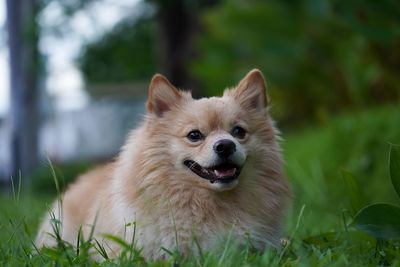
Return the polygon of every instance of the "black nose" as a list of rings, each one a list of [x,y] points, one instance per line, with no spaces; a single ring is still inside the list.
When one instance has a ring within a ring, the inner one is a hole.
[[[228,139],[221,139],[214,144],[213,148],[215,152],[216,153],[222,158],[227,158],[236,151],[236,147],[234,142]]]

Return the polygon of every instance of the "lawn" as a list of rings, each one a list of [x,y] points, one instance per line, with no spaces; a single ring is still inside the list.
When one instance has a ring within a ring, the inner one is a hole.
[[[288,215],[285,231],[286,241],[280,249],[261,252],[253,251],[250,245],[238,248],[229,242],[218,252],[205,252],[199,257],[180,258],[179,253],[173,253],[169,259],[152,262],[146,262],[140,257],[140,253],[126,246],[126,251],[119,258],[98,263],[91,260],[87,252],[92,244],[83,242],[79,250],[61,242],[58,249],[50,249],[38,253],[32,244],[39,221],[46,208],[55,194],[42,193],[51,189],[53,181],[49,167],[39,172],[29,191],[23,188],[20,194],[16,188],[13,193],[1,193],[0,204],[0,264],[11,266],[92,266],[126,266],[138,265],[143,266],[169,266],[176,264],[183,266],[308,266],[344,265],[351,266],[400,265],[400,243],[396,240],[376,239],[359,231],[350,225],[357,208],[375,202],[385,202],[400,204],[390,180],[388,162],[390,143],[400,144],[400,107],[392,106],[357,113],[340,115],[323,125],[285,134],[283,144],[286,162],[286,171],[292,183],[294,194],[293,206]],[[67,181],[82,169],[86,169],[89,164],[79,164],[69,168],[59,167],[56,175],[62,177]],[[349,187],[349,180],[355,186]],[[356,199],[358,207],[354,205]]]

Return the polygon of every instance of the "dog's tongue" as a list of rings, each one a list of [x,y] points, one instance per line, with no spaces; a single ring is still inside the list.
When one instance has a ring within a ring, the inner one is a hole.
[[[226,177],[230,177],[234,176],[236,172],[236,168],[232,167],[234,168],[224,169],[216,169],[214,170],[214,174],[219,178]]]

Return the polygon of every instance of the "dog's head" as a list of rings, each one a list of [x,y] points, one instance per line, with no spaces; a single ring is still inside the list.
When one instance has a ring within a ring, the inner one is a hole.
[[[183,179],[197,185],[218,191],[230,190],[237,186],[244,172],[250,173],[257,175],[257,165],[267,164],[263,160],[270,144],[275,144],[275,131],[266,111],[267,102],[265,82],[262,73],[258,70],[251,70],[240,82],[235,88],[226,90],[222,97],[203,98],[195,101],[189,93],[177,90],[163,75],[155,75],[151,81],[147,105],[149,126],[152,133],[152,137],[157,139],[159,146],[164,146],[164,158],[174,170],[175,179]]]

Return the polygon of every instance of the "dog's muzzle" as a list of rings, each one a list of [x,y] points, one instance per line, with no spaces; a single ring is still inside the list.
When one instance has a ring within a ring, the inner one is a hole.
[[[235,164],[227,161],[221,164],[216,165],[209,167],[204,167],[192,160],[185,160],[184,165],[188,167],[191,171],[197,175],[202,178],[210,181],[210,183],[229,183],[237,179],[239,175],[242,167]]]

